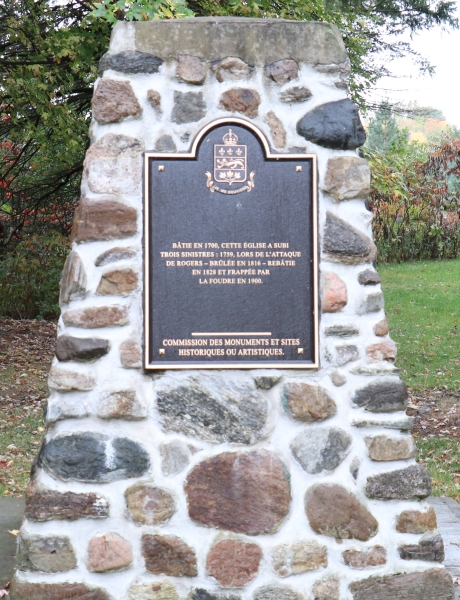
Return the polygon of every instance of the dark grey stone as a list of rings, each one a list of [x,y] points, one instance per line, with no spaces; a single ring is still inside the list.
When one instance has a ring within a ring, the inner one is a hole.
[[[110,345],[108,340],[93,338],[81,338],[63,335],[57,338],[56,349],[56,357],[62,362],[75,360],[76,361],[91,361],[96,360],[109,352]]]
[[[344,99],[338,101],[326,103],[315,108],[306,114],[297,124],[297,133],[309,141],[324,147],[334,149],[348,150],[355,149],[363,145],[366,140],[366,135],[360,119],[358,109],[351,99]]]
[[[352,425],[356,427],[380,427],[390,429],[395,429],[403,431],[410,431],[413,429],[414,421],[414,417],[404,417],[406,418],[395,420],[397,421],[391,420],[392,421],[386,420],[374,420],[370,419],[358,420],[353,421]]]
[[[262,394],[245,383],[236,382],[231,379],[189,376],[180,380],[165,380],[158,388],[156,395],[156,403],[163,427],[168,431],[173,431],[208,441],[253,444],[261,439],[268,415],[268,403]]]
[[[204,589],[200,588],[196,588],[191,591],[187,599],[188,600],[241,600],[241,596],[234,594],[225,594],[210,592]]]
[[[337,467],[344,459],[352,443],[352,439],[344,430],[334,427],[326,428],[308,429],[296,436],[291,445],[291,449],[294,456],[305,471],[311,474],[319,473],[324,470],[331,471]]]
[[[384,297],[382,291],[376,291],[378,292],[369,293],[364,297],[357,308],[357,313],[361,315],[380,311],[384,306]]]
[[[203,93],[201,92],[184,92],[174,91],[174,105],[171,117],[172,121],[179,124],[198,121],[206,115],[206,105]]]
[[[307,87],[303,86],[294,86],[280,93],[280,100],[287,103],[294,103],[303,102],[308,100],[312,97],[312,93]]]
[[[392,412],[406,409],[408,400],[407,387],[400,379],[393,381],[383,380],[372,383],[363,388],[356,391],[352,400],[357,406],[362,407],[371,412],[380,413]]]
[[[104,252],[97,257],[95,261],[95,266],[104,266],[108,264],[122,260],[128,260],[134,258],[136,255],[136,251],[129,248],[116,247],[108,250]]]
[[[371,269],[367,269],[359,273],[358,278],[358,282],[362,285],[376,285],[381,283],[381,280],[377,272]]]
[[[151,54],[137,51],[124,51],[117,54],[105,54],[100,61],[98,71],[99,75],[102,75],[104,71],[110,69],[124,73],[137,74],[153,74],[159,72],[159,67],[163,64],[163,60]]]
[[[326,219],[323,242],[323,250],[330,255],[331,259],[346,263],[357,264],[374,260],[376,256],[376,248],[370,238],[351,225],[347,222],[330,212],[327,212]]]
[[[256,590],[253,595],[254,600],[303,600],[303,596],[289,587],[273,584],[261,587]]]
[[[360,464],[360,460],[358,457],[354,457],[349,466],[350,473],[355,481],[357,480],[359,472]]]
[[[325,335],[329,337],[338,337],[345,338],[354,336],[359,335],[359,329],[350,324],[351,325],[337,325],[331,326],[325,329]]]
[[[418,544],[403,544],[398,547],[398,551],[401,558],[405,560],[420,560],[436,562],[443,562],[444,558],[444,544],[441,536],[437,530],[427,532],[423,535]]]
[[[417,464],[401,469],[382,473],[368,477],[365,490],[366,494],[369,498],[388,500],[394,499],[401,500],[414,500],[428,497],[432,489],[431,479],[427,470],[421,465]]]
[[[256,384],[257,388],[266,390],[270,389],[280,381],[282,375],[266,375],[262,376],[253,377]]]
[[[177,148],[171,136],[167,135],[162,135],[156,142],[155,148],[157,152],[165,152],[169,153],[176,152]]]
[[[452,578],[446,570],[437,568],[421,572],[367,578],[350,584],[349,588],[353,596],[353,600],[454,600],[454,588]]]
[[[64,481],[71,480],[93,483],[102,482],[107,482],[134,477],[140,477],[148,471],[150,463],[147,453],[139,444],[126,438],[117,438],[113,439],[106,435],[87,432],[55,437],[49,441],[44,441],[38,457],[36,466],[42,467],[51,475]]]
[[[19,570],[23,571],[42,572],[53,573],[67,571],[76,568],[77,562],[75,554],[69,538],[61,536],[46,537],[46,536],[33,535],[29,537],[18,537],[18,544],[17,565]]]

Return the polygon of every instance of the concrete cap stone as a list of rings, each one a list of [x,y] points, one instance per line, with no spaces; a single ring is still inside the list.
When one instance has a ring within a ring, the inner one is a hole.
[[[344,63],[347,59],[345,48],[338,29],[335,25],[321,22],[305,22],[282,19],[267,19],[236,17],[197,17],[173,20],[138,22],[120,22],[115,25],[108,54],[113,54],[128,50],[148,53],[163,60],[174,59],[177,53],[196,56],[204,60],[214,61],[230,56],[238,57],[249,65],[264,66],[279,60],[289,58],[299,63],[303,62],[321,65],[337,64]]]

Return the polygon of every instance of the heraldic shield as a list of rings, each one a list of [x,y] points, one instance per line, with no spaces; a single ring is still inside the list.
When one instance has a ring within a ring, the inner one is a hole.
[[[214,144],[214,178],[216,182],[223,183],[227,183],[231,186],[234,183],[244,183],[247,178],[247,145],[238,145],[238,137],[229,129],[228,133],[224,135],[222,139],[224,144]]]

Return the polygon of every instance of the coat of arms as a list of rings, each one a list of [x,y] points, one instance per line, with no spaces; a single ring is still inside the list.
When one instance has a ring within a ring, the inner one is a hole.
[[[214,175],[206,171],[207,181],[207,186],[211,192],[218,191],[225,194],[236,194],[245,191],[250,192],[254,185],[254,178],[255,172],[251,172],[249,176],[249,181],[247,184],[247,145],[238,144],[238,136],[230,129],[222,138],[223,144],[214,144]],[[222,188],[215,183],[226,183],[230,188]],[[233,184],[241,184],[246,182],[245,186],[232,188]]]

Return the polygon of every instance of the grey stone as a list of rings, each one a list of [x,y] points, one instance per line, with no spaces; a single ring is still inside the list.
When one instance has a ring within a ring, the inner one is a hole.
[[[357,107],[349,98],[341,100],[327,103],[316,107],[305,115],[297,124],[297,133],[307,140],[327,148],[345,150],[350,150],[355,149],[361,146],[365,143],[366,137],[365,131],[362,125]]]
[[[42,467],[52,476],[65,481],[71,480],[92,483],[100,483],[141,476],[145,474],[149,468],[150,462],[147,453],[138,443],[126,438],[111,438],[106,435],[88,432],[59,436],[43,443],[36,462],[38,467]]]
[[[150,105],[154,110],[157,115],[157,116],[161,116],[162,112],[161,105],[161,96],[159,92],[155,90],[148,90],[147,93],[147,100]]]
[[[398,552],[402,560],[419,560],[437,562],[443,562],[444,558],[444,544],[441,536],[437,530],[427,532],[423,535],[418,544],[403,544],[398,547]]]
[[[184,92],[174,91],[174,105],[171,117],[172,121],[179,124],[199,121],[201,119],[206,115],[206,103],[202,92]]]
[[[241,596],[233,593],[229,594],[224,594],[216,592],[212,592],[201,588],[194,588],[187,597],[187,600],[241,600]]]
[[[325,335],[329,337],[340,337],[344,338],[351,337],[358,335],[360,332],[358,328],[351,324],[347,324],[343,325],[335,325],[325,328]]]
[[[45,421],[47,425],[49,425],[58,421],[71,418],[82,418],[86,417],[91,413],[87,402],[79,397],[75,398],[75,394],[65,395],[60,394],[58,395],[54,395],[48,399],[46,406]]]
[[[337,26],[322,22],[305,22],[281,19],[267,19],[240,17],[202,17],[163,21],[116,23],[114,35],[129,39],[130,35],[128,31],[134,30],[136,50],[148,52],[165,60],[174,59],[177,52],[197,56],[204,60],[214,61],[229,56],[238,57],[249,65],[263,66],[288,56],[299,63],[304,62],[320,65],[342,64],[347,60],[346,51]]]
[[[294,60],[290,59],[281,59],[265,67],[265,73],[267,77],[280,85],[283,85],[292,80],[298,78],[298,65]]]
[[[313,600],[340,600],[340,582],[338,577],[332,576],[321,579],[315,582],[313,586]]]
[[[121,391],[107,392],[102,393],[99,399],[97,407],[97,416],[103,419],[114,419],[137,420],[141,420],[147,417],[147,408],[139,399],[135,391],[131,390],[119,390]]]
[[[347,222],[330,212],[327,212],[324,232],[323,245],[323,249],[329,260],[336,262],[343,262],[347,264],[358,264],[367,262],[371,262],[376,258],[377,250],[370,238],[351,225]]]
[[[137,254],[135,250],[128,248],[119,247],[115,247],[108,250],[102,253],[96,258],[95,263],[95,267],[104,266],[111,263],[123,260],[129,260],[134,258]]]
[[[164,135],[158,138],[156,142],[155,149],[157,152],[161,152],[170,153],[176,152],[177,148],[172,138],[168,135]]]
[[[372,364],[359,364],[351,368],[350,372],[357,375],[372,376],[398,375],[402,371],[392,363],[385,361],[380,362]]]
[[[358,457],[354,457],[349,466],[350,473],[355,481],[357,480],[361,463],[359,458]]]
[[[55,390],[63,392],[78,391],[90,391],[96,387],[96,381],[92,374],[61,369],[54,366],[50,369],[48,380],[48,386],[51,390]]]
[[[370,419],[358,420],[354,420],[352,423],[353,426],[358,427],[380,427],[390,429],[394,429],[404,431],[410,431],[413,429],[414,421],[414,417],[406,417],[401,419],[395,420],[374,420]]]
[[[432,488],[431,479],[427,470],[421,465],[417,464],[402,469],[381,473],[368,477],[365,489],[366,495],[370,498],[388,500],[394,499],[399,500],[415,500],[425,498],[430,495]]]
[[[326,192],[331,195],[333,199],[339,202],[351,200],[359,198],[366,199],[370,192],[370,170],[367,161],[359,157],[347,156],[331,157],[327,164],[327,170],[322,188]]]
[[[262,375],[254,377],[255,385],[256,383],[257,388],[266,390],[270,389],[276,385],[281,379],[281,375]]]
[[[250,66],[237,57],[228,56],[227,57],[212,63],[211,68],[219,82],[228,81],[233,81],[249,79],[252,75],[254,71],[254,67]]]
[[[77,253],[72,251],[67,258],[64,266],[61,280],[60,303],[67,303],[73,300],[82,299],[86,296],[87,292],[86,288],[87,284],[87,278],[83,263]]]
[[[175,587],[169,583],[158,580],[145,585],[134,585],[130,587],[127,600],[179,600],[179,596]]]
[[[62,536],[45,537],[45,536],[34,535],[29,537],[19,536],[18,543],[17,566],[20,571],[35,571],[53,573],[67,571],[76,568],[77,562],[75,554],[69,538]]]
[[[375,292],[369,293],[363,297],[357,308],[357,312],[359,315],[371,313],[380,311],[384,306],[384,299],[382,291]]]
[[[367,269],[359,273],[358,277],[358,281],[360,284],[365,286],[370,285],[376,285],[381,283],[381,280],[377,272],[377,271],[371,269]]]
[[[267,585],[259,588],[254,591],[253,598],[255,600],[303,600],[303,596],[289,587],[275,584]]]
[[[296,86],[289,88],[280,93],[280,100],[287,103],[294,103],[303,102],[308,100],[312,97],[312,93],[307,87],[303,86]]]
[[[336,414],[337,408],[334,400],[324,388],[304,381],[293,380],[288,382],[284,385],[281,400],[284,408],[293,419],[309,423],[316,421],[322,421]]]
[[[349,588],[353,596],[353,600],[443,600],[454,600],[454,589],[452,578],[447,570],[437,568],[421,572],[416,572],[408,574],[388,575],[381,577],[373,577],[355,582],[350,584]]]
[[[96,338],[80,338],[66,335],[62,335],[57,338],[56,349],[56,357],[62,362],[74,360],[79,361],[93,361],[98,359],[108,353],[110,345],[108,340]]]
[[[343,430],[336,427],[320,428],[306,430],[296,436],[291,445],[291,449],[294,456],[305,471],[311,474],[319,473],[324,470],[331,471],[334,469],[342,462],[349,450],[352,442],[351,436]]]
[[[339,345],[335,346],[335,361],[334,361],[337,366],[342,366],[350,362],[355,361],[359,359],[359,351],[356,345],[348,344],[344,345]]]
[[[268,415],[268,405],[264,396],[245,382],[241,383],[222,377],[203,376],[190,376],[180,379],[166,379],[158,385],[156,396],[156,403],[162,424],[165,429],[212,442],[225,442],[249,444],[255,443],[262,438]]]
[[[384,380],[374,382],[356,391],[352,399],[355,404],[360,407],[364,407],[368,411],[376,413],[384,413],[397,411],[406,409],[408,400],[407,386],[398,379],[394,381]]]
[[[124,73],[137,74],[150,74],[157,73],[163,62],[164,61],[149,53],[134,51],[126,51],[116,54],[105,54],[100,61],[98,70],[99,76],[106,70],[110,69]]]
[[[177,440],[169,443],[160,444],[160,452],[162,459],[162,473],[167,476],[177,474],[186,468],[190,462],[191,452],[187,444]]]
[[[331,380],[333,384],[337,387],[340,387],[344,385],[347,381],[347,380],[346,376],[342,373],[338,371],[333,371],[330,375]]]
[[[188,54],[178,54],[176,56],[177,63],[176,70],[176,77],[180,80],[190,84],[199,85],[203,84],[205,80],[208,68],[208,64],[199,58],[199,57]]]
[[[375,461],[384,461],[405,460],[415,457],[416,449],[412,436],[396,437],[389,437],[386,435],[377,435],[375,436],[369,436],[364,439],[371,459]]]

